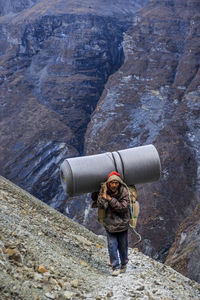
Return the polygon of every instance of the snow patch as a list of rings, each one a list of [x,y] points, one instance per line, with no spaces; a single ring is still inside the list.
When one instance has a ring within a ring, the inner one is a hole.
[[[184,231],[183,233],[182,231],[180,240],[179,244],[181,245],[185,240],[187,235]]]

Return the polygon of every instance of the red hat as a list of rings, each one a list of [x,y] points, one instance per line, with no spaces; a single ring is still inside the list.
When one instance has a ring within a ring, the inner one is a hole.
[[[107,179],[108,181],[108,178],[112,176],[113,175],[119,176],[121,178],[119,173],[115,171],[113,171],[108,175]]]

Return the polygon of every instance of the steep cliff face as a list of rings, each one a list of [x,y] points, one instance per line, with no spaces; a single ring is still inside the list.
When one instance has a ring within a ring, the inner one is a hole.
[[[0,16],[6,15],[10,13],[18,13],[28,8],[33,6],[36,3],[40,1],[38,0],[22,0],[18,1],[14,0],[10,0],[4,1],[5,0],[0,0]]]
[[[92,5],[87,1],[53,1],[47,1],[43,0],[33,5],[29,2],[17,1],[9,2],[9,8],[3,12],[15,11],[16,6],[20,7],[21,13],[4,15],[0,20],[1,51],[0,56],[1,73],[0,78],[1,87],[0,91],[1,103],[1,155],[0,161],[1,173],[41,199],[58,207],[66,197],[61,187],[59,176],[59,167],[62,160],[69,156],[75,156],[82,153],[85,132],[91,114],[95,108],[108,77],[120,67],[124,58],[122,47],[123,33],[131,24],[131,20],[135,12],[144,2],[126,0],[122,3],[110,0],[108,5],[103,1],[94,1]]]
[[[89,121],[90,114],[94,109],[109,75],[121,66],[123,59],[123,54],[121,44],[123,32],[127,26],[118,23],[115,19],[84,15],[84,16],[67,15],[63,17],[45,17],[33,24],[27,25],[22,38],[22,45],[18,55],[28,57],[30,64],[26,71],[26,75],[33,86],[33,93],[39,100],[43,104],[51,110],[59,114],[66,125],[70,127],[74,135],[74,140],[70,143],[81,151],[85,129]]]
[[[180,226],[177,233],[175,241],[172,246],[170,250],[169,254],[166,260],[166,264],[169,265],[177,271],[194,280],[200,282],[200,267],[199,263],[200,243],[200,205],[198,204],[193,213],[184,220]]]
[[[85,153],[90,154],[102,151],[109,151],[153,143],[157,148],[161,158],[162,170],[162,175],[159,183],[139,186],[139,200],[141,204],[141,215],[139,220],[138,229],[143,238],[141,249],[147,254],[159,259],[164,260],[175,237],[176,230],[183,219],[192,212],[199,199],[199,155],[198,146],[200,141],[199,120],[200,111],[199,98],[199,17],[199,3],[192,1],[178,1],[150,1],[138,15],[134,26],[125,34],[123,44],[125,59],[123,66],[114,74],[110,77],[89,124],[85,140]]]

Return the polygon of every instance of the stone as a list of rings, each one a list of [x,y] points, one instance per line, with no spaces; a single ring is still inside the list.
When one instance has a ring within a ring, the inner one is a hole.
[[[71,288],[71,286],[70,282],[64,282],[62,288],[62,289],[67,290]]]
[[[74,295],[74,293],[69,291],[66,291],[62,292],[62,293],[58,295],[58,300],[68,300],[72,299],[72,298]]]
[[[51,277],[49,279],[49,283],[55,286],[59,284],[58,283],[57,280]]]
[[[33,300],[39,300],[39,296],[36,294],[33,295]]]
[[[3,249],[3,252],[8,255],[9,258],[16,261],[17,262],[22,263],[23,259],[22,261],[22,257],[19,251],[13,246],[13,248],[11,248]]]
[[[47,268],[42,265],[40,265],[37,270],[38,272],[42,274],[48,271],[49,270],[45,269]]]
[[[78,235],[76,235],[76,240],[77,238],[78,242],[87,246],[91,246],[92,244],[92,243],[83,237],[82,237]]]
[[[50,292],[46,293],[45,292],[45,296],[50,299],[55,299],[55,295],[52,293],[48,293]]]
[[[81,259],[80,263],[82,266],[87,267],[88,267],[88,263],[86,261],[82,260]]]
[[[138,291],[142,291],[146,288],[143,286],[141,286],[135,289]]]
[[[62,289],[64,285],[64,281],[62,280],[58,280],[58,284]]]
[[[74,279],[74,280],[70,282],[71,286],[75,288],[77,288],[79,284],[79,283],[78,279]]]
[[[111,291],[107,293],[107,297],[109,298],[113,297],[113,292]]]
[[[170,275],[169,279],[172,281],[176,281],[176,279],[173,273],[172,275]]]

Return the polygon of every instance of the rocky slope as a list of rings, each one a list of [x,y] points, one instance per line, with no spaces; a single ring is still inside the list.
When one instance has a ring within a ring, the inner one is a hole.
[[[108,264],[106,244],[104,238],[96,235],[56,211],[0,176],[0,288],[2,300],[13,299],[32,300],[61,299],[79,299],[98,300],[109,299],[117,300],[142,299],[186,299],[197,300],[200,296],[200,285],[175,271],[171,268],[155,261],[135,250],[129,248],[129,263],[127,273],[121,274],[116,278],[111,276]]]

